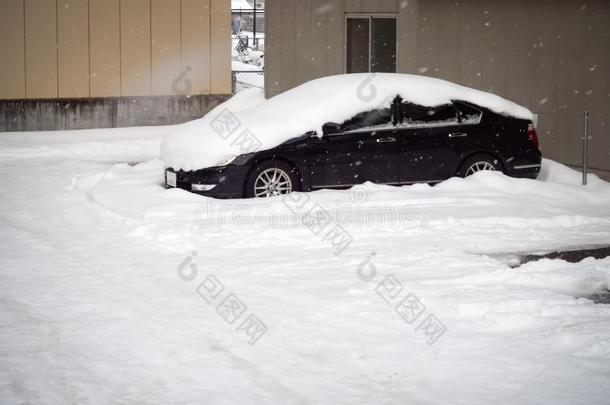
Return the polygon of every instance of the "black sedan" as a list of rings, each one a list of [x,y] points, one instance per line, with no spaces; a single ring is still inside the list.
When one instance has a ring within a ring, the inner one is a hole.
[[[404,185],[422,182],[436,183],[454,176],[465,177],[482,170],[496,170],[513,177],[536,178],[541,168],[541,155],[535,130],[531,121],[501,115],[471,103],[455,100],[450,104],[434,107],[425,107],[406,102],[396,96],[390,108],[378,109],[362,113],[343,123],[328,123],[324,125],[323,136],[319,137],[313,132],[298,136],[272,149],[241,155],[226,165],[193,171],[176,171],[171,168],[166,169],[166,188],[176,187],[215,198],[269,197],[297,191],[310,191],[325,188],[345,188],[368,181],[381,184]]]

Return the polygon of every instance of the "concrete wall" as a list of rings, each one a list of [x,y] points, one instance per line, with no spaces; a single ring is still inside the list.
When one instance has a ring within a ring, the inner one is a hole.
[[[4,100],[0,101],[0,128],[5,131],[69,130],[74,129],[166,125],[182,123],[201,117],[206,113],[227,99],[229,95],[195,95],[191,96],[159,96],[137,97],[114,97],[73,99],[36,99]]]
[[[451,0],[269,0],[266,5],[266,77],[267,95],[272,96],[311,79],[327,75],[344,73],[345,17],[346,13],[392,13],[398,16],[397,71],[405,73],[415,73],[442,78],[498,94],[526,106],[539,115],[538,130],[545,155],[568,164],[580,164],[581,115],[585,109],[591,111],[591,166],[610,171],[610,2],[603,0],[585,0],[577,2],[569,0],[466,0],[458,2]]]
[[[230,0],[0,0],[0,100],[136,96],[229,94],[231,90],[230,45]]]

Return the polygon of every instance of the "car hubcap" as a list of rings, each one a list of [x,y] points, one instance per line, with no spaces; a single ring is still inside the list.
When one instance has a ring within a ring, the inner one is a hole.
[[[255,197],[268,197],[290,193],[292,190],[292,183],[289,175],[283,170],[276,168],[272,168],[266,170],[259,174],[255,181],[254,190]]]
[[[486,170],[490,171],[494,171],[496,170],[495,166],[491,163],[486,161],[481,161],[473,164],[469,167],[466,173],[466,176],[469,176],[477,172]]]

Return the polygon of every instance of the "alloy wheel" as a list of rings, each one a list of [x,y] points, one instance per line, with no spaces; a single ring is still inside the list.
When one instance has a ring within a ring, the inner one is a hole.
[[[466,177],[480,171],[496,171],[496,169],[494,165],[490,162],[486,161],[479,161],[474,163],[470,166],[466,172]]]
[[[272,168],[265,170],[259,174],[254,183],[254,196],[259,198],[269,197],[286,194],[292,192],[293,186],[289,174],[278,168]]]

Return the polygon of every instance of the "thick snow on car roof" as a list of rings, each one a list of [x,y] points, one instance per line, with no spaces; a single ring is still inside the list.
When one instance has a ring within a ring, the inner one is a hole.
[[[399,95],[406,101],[430,107],[449,103],[453,100],[462,100],[487,108],[499,114],[530,120],[534,117],[528,109],[496,95],[462,86],[443,80],[416,75],[385,73],[365,73],[331,76],[311,81],[267,100],[262,99],[259,93],[252,92],[240,95],[215,109],[202,118],[180,126],[162,142],[162,156],[168,166],[175,169],[192,170],[220,165],[235,155],[273,148],[288,140],[314,130],[320,135],[322,126],[328,122],[343,122],[362,112],[388,107],[395,96]]]

